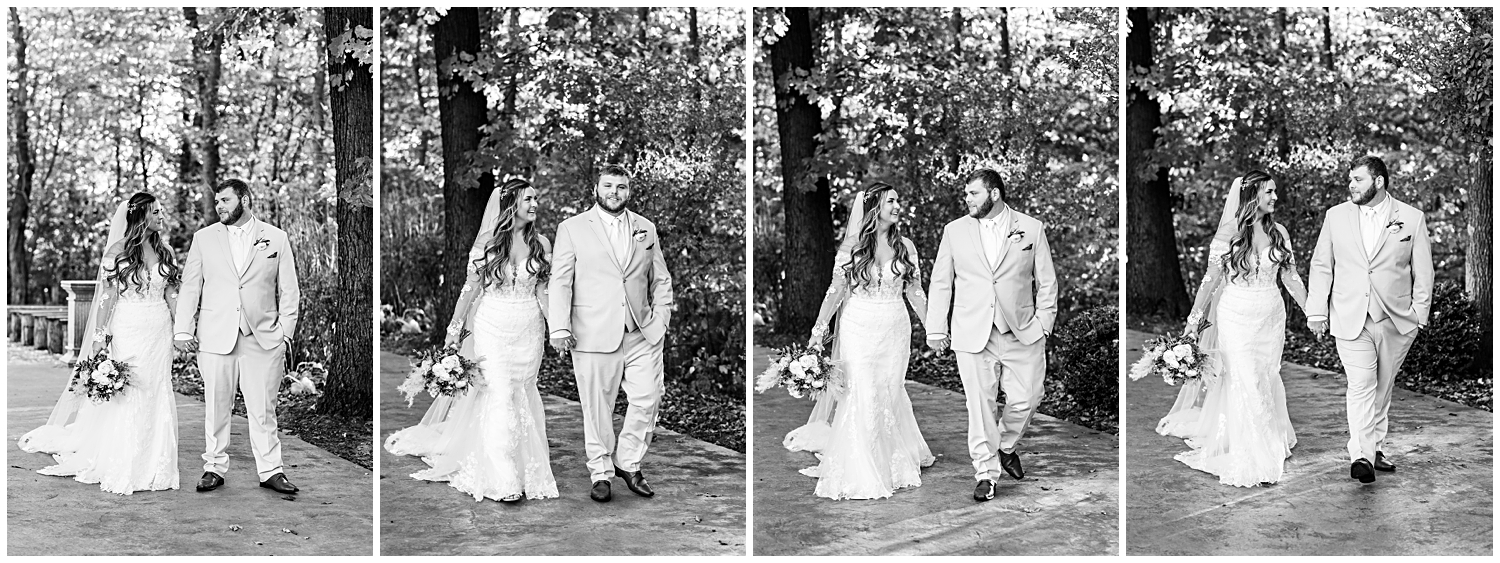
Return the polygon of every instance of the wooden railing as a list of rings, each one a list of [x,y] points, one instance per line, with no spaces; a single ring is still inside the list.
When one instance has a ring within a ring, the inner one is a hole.
[[[7,305],[8,339],[22,345],[46,350],[61,355],[64,362],[72,363],[78,357],[96,288],[96,281],[63,281],[61,285],[68,295],[67,305]]]

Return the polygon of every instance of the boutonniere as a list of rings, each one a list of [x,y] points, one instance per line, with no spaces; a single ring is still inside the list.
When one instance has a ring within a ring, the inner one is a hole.
[[[638,242],[644,241],[646,237],[647,231],[643,229],[637,230],[632,233],[632,237]]]
[[[1404,222],[1398,220],[1398,218],[1393,217],[1391,221],[1384,227],[1386,231],[1391,234],[1397,234],[1404,226]]]
[[[254,247],[258,250],[264,251],[269,247],[270,241],[264,238],[260,238],[253,243]]]
[[[1015,229],[1008,234],[1007,237],[1011,243],[1018,243],[1025,237],[1025,232],[1019,229]]]

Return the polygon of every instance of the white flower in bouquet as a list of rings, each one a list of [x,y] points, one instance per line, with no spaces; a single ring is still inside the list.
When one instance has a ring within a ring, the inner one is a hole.
[[[1163,354],[1162,358],[1165,363],[1174,368],[1179,367],[1179,359],[1175,352],[1169,350]]]
[[[94,383],[102,385],[108,383],[108,376],[100,371],[101,370],[96,369],[92,374],[91,379]]]
[[[448,367],[440,363],[432,366],[430,371],[435,378],[441,379],[445,378],[449,375],[450,371]]]
[[[105,360],[99,364],[97,370],[107,374],[115,372],[115,366],[111,360]]]
[[[118,389],[123,388],[124,384],[124,380],[115,380],[112,385],[115,389]]]
[[[790,363],[789,369],[796,379],[805,376],[806,369],[804,365],[799,361]]]
[[[791,396],[795,398],[802,398],[803,394],[799,390],[793,387],[787,389]]]
[[[459,357],[455,355],[451,355],[442,359],[441,364],[450,371],[457,371],[461,366],[461,362]]]
[[[1184,343],[1176,346],[1172,350],[1176,355],[1178,357],[1185,360],[1192,357],[1193,353],[1192,348],[1189,344]]]
[[[461,380],[457,382],[456,381],[455,387],[458,388],[463,388],[467,386],[467,381]]]
[[[825,383],[823,380],[815,380],[810,384],[815,388],[820,388],[824,387]]]
[[[423,359],[416,367],[415,371],[421,373],[425,373],[433,367],[434,363],[429,359]]]
[[[1194,369],[1188,369],[1185,373],[1186,376],[1190,378],[1195,377],[1198,375],[1198,370]]]

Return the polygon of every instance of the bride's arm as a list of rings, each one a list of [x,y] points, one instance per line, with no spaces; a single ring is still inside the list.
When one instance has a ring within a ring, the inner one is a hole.
[[[1228,247],[1219,243],[1212,243],[1210,247],[1207,267],[1186,323],[1184,334],[1196,333],[1205,316],[1212,297],[1223,284],[1227,277],[1227,269],[1224,263],[1224,255]]]
[[[850,254],[841,252],[836,255],[831,284],[827,291],[809,340],[809,346],[821,346],[828,336],[828,325],[831,318],[848,296],[850,291],[847,274],[852,258]]]
[[[83,351],[88,356],[92,356],[100,350],[106,348],[108,339],[112,338],[111,321],[115,307],[120,295],[120,288],[106,278],[113,271],[116,259],[123,247],[123,243],[117,243],[106,251],[100,263],[99,287],[97,288],[94,303],[95,324],[91,349]]]
[[[544,280],[537,280],[535,289],[535,293],[539,306],[539,310],[542,316],[544,325],[543,336],[543,340],[546,341],[546,335],[551,333],[545,328],[546,320],[546,315],[548,304],[548,283]],[[549,269],[552,259],[552,249],[550,241],[546,238],[539,235],[538,238],[543,247],[545,260],[549,265]]]
[[[925,331],[926,316],[928,308],[927,296],[922,288],[920,268],[912,273],[912,280],[906,283],[905,295],[908,303],[917,316]],[[903,238],[903,240],[913,264],[919,264],[919,257],[914,244],[911,240]]]
[[[1295,255],[1293,254],[1286,265],[1281,268],[1280,275],[1281,282],[1291,296],[1298,307],[1306,313],[1306,305],[1308,294],[1306,286],[1297,271],[1295,261]],[[1280,231],[1284,240],[1290,240],[1286,229],[1278,223],[1275,227]]]
[[[445,346],[453,346],[461,343],[461,336],[465,327],[468,311],[476,297],[482,289],[479,279],[477,261],[484,253],[484,248],[473,248],[467,257],[466,278],[463,287],[455,305],[452,317],[446,331]]]

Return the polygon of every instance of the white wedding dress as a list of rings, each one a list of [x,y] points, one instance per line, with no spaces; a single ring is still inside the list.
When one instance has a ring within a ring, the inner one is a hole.
[[[925,297],[917,283],[907,284],[897,277],[891,264],[873,268],[871,281],[851,290],[841,267],[836,271],[833,284],[825,298],[824,311],[840,310],[839,328],[835,338],[836,361],[843,374],[843,393],[836,400],[831,426],[823,420],[813,420],[785,436],[784,445],[793,451],[812,451],[819,454],[820,464],[801,473],[818,478],[815,495],[833,499],[873,499],[890,497],[896,489],[921,486],[920,470],[936,461],[919,430],[904,383],[910,355],[911,327],[905,299],[910,299],[919,314],[926,311]],[[846,264],[848,255],[841,254],[838,260]],[[820,313],[819,326],[828,320]]]
[[[1284,387],[1280,374],[1286,327],[1286,311],[1278,283],[1278,276],[1294,296],[1307,294],[1293,266],[1279,268],[1271,262],[1269,246],[1252,257],[1253,271],[1236,276],[1227,275],[1222,257],[1227,246],[1211,250],[1210,264],[1194,310],[1200,310],[1215,288],[1223,288],[1210,318],[1218,332],[1216,352],[1221,368],[1217,381],[1207,381],[1201,408],[1175,412],[1159,426],[1163,433],[1185,438],[1190,450],[1174,457],[1192,468],[1216,475],[1222,484],[1244,487],[1277,482],[1282,478],[1284,462],[1297,442],[1288,414]]]
[[[110,358],[132,366],[132,378],[121,394],[99,405],[83,398],[73,422],[64,426],[45,425],[25,434],[18,443],[23,451],[51,453],[57,464],[37,471],[45,475],[70,476],[81,483],[97,483],[103,491],[125,495],[133,492],[178,489],[177,418],[171,372],[173,354],[171,314],[165,297],[166,283],[161,275],[147,268],[145,286],[112,293],[119,296],[109,320],[111,331]]]
[[[486,498],[500,500],[522,494],[529,499],[555,498],[559,495],[551,467],[545,428],[545,413],[536,382],[544,349],[545,327],[542,311],[536,295],[538,280],[523,268],[518,272],[507,263],[502,269],[502,283],[485,286],[476,302],[473,323],[474,352],[482,371],[484,383],[455,398],[444,420],[421,424],[398,431],[386,440],[385,449],[397,455],[418,455],[431,467],[410,475],[419,480],[443,481],[478,500]],[[478,284],[471,272],[469,284]]]

